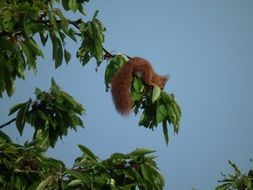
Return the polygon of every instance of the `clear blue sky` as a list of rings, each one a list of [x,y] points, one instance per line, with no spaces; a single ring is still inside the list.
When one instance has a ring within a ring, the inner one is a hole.
[[[95,62],[82,68],[75,57],[75,51],[79,44],[71,43],[69,47],[74,51],[71,62],[68,66],[64,65],[55,72],[51,59],[51,50],[47,47],[45,60],[40,60],[37,74],[28,71],[25,81],[17,81],[16,94],[12,97],[0,100],[1,121],[8,121],[8,110],[11,105],[27,100],[32,95],[36,86],[46,91],[50,85],[50,80],[53,76],[58,84],[86,107],[88,113],[84,118],[85,129],[79,129],[78,132],[70,131],[68,136],[59,141],[54,149],[49,151],[49,155],[64,160],[68,167],[72,165],[75,158],[81,154],[76,144],[83,144],[89,147],[101,158],[105,159],[115,152],[127,153],[138,147],[148,147],[156,150],[158,166],[166,180],[166,189],[172,190],[196,188],[200,190],[212,190],[217,184],[217,179],[221,179],[221,172],[231,172],[226,160],[231,160],[239,165],[245,172],[253,165],[248,160],[253,157],[253,125],[253,84],[253,0],[204,0],[200,1],[194,0],[160,0],[156,1],[146,0],[133,1],[113,0],[97,0],[89,3],[86,7],[90,18],[96,9],[100,10],[99,17],[107,29],[105,46],[109,51],[125,53],[131,56],[142,56],[149,60],[157,72],[163,74],[170,74],[171,79],[164,90],[174,93],[177,100],[181,106],[183,114],[179,134],[175,137],[170,129],[170,140],[168,148],[164,141],[161,128],[151,131],[137,126],[139,118],[132,115],[128,118],[122,118],[115,110],[112,102],[110,93],[106,93],[103,78],[105,64],[95,73]],[[4,130],[20,143],[31,138],[31,131],[28,126],[24,135],[20,139],[14,125],[11,125]]]

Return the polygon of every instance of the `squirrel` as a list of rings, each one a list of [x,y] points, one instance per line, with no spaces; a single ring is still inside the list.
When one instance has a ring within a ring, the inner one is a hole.
[[[117,111],[123,116],[128,116],[130,113],[133,107],[133,101],[131,95],[131,86],[133,78],[133,74],[139,76],[141,80],[147,84],[149,86],[157,86],[161,89],[163,89],[169,77],[157,75],[148,61],[143,58],[139,57],[133,57],[128,60],[113,76],[111,80],[111,88],[112,98],[115,105]]]

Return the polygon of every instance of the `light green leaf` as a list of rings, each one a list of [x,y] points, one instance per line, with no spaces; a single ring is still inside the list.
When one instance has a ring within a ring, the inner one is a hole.
[[[78,10],[78,5],[76,0],[69,0],[68,5],[69,8],[74,12],[76,12],[77,8]]]
[[[152,102],[154,102],[159,98],[161,91],[159,87],[155,85],[153,88],[152,97]]]
[[[76,180],[72,180],[68,185],[69,186],[76,186],[81,184],[83,182],[79,179],[74,179]]]
[[[152,183],[153,179],[152,175],[148,166],[144,164],[141,164],[141,172],[144,178],[145,179],[149,182]]]
[[[93,155],[93,152],[85,146],[83,145],[78,145],[81,150],[84,154],[90,158],[95,161],[97,158],[95,155],[94,153]]]
[[[145,148],[137,148],[128,155],[136,156],[139,156],[152,153],[156,151],[151,149]]]
[[[48,177],[43,181],[40,183],[36,189],[37,190],[45,190],[46,189],[46,185],[47,186],[51,183],[53,182],[51,181],[55,179],[55,176],[50,176]]]

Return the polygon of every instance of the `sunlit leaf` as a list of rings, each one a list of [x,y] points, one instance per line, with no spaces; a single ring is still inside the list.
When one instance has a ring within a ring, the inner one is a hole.
[[[70,186],[76,186],[81,184],[83,182],[81,180],[77,179],[73,180],[67,185]]]
[[[68,7],[74,12],[76,12],[77,8],[78,10],[78,5],[76,0],[69,0],[68,3]]]
[[[152,97],[152,102],[155,102],[158,98],[160,95],[160,93],[161,91],[159,87],[155,85],[153,88]]]
[[[136,148],[135,150],[130,153],[130,155],[138,156],[148,154],[155,152],[156,151],[151,149],[145,148]]]
[[[85,146],[83,145],[78,145],[81,150],[85,155],[94,160],[96,160],[97,157],[92,153],[92,151]]]

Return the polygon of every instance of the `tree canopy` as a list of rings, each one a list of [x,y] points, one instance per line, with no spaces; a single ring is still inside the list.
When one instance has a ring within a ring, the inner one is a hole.
[[[12,119],[6,122],[1,121],[0,129],[14,123],[20,135],[22,135],[24,128],[28,126],[34,128],[34,133],[30,140],[21,145],[13,142],[12,137],[0,130],[0,189],[15,189],[19,190],[28,189],[32,190],[53,189],[118,189],[123,190],[146,189],[159,190],[164,188],[165,182],[155,161],[154,150],[147,148],[138,148],[128,153],[113,153],[109,158],[102,160],[85,145],[78,145],[81,155],[75,159],[74,165],[70,168],[66,167],[63,161],[49,157],[45,154],[49,147],[53,148],[60,139],[68,135],[69,128],[78,131],[78,127],[84,127],[84,121],[80,118],[86,111],[85,107],[79,103],[59,86],[52,77],[50,90],[44,91],[38,88],[34,89],[35,99],[29,99],[10,108],[9,114]],[[104,77],[105,90],[110,91],[110,82],[112,77],[125,63],[130,56],[123,54],[113,54],[104,47],[106,29],[99,19],[99,11],[95,11],[89,20],[84,6],[90,0],[0,0],[0,98],[4,99],[4,92],[10,97],[15,93],[15,82],[17,78],[25,80],[25,70],[37,71],[37,58],[44,58],[44,47],[48,44],[52,44],[52,61],[56,70],[64,63],[71,64],[71,60],[77,58],[82,66],[89,64],[91,59],[95,59],[97,69],[103,62],[107,62]],[[151,89],[136,75],[132,83],[131,91],[134,102],[134,114],[141,113],[140,119],[137,125],[153,130],[162,126],[165,142],[168,146],[169,140],[168,126],[171,126],[175,134],[179,132],[181,113],[180,107],[172,93],[166,92],[155,87]],[[223,175],[224,179],[219,181],[221,183],[215,190],[236,189],[253,189],[253,180],[252,169],[246,174],[242,174],[238,167],[233,163],[229,163],[236,173],[232,175]],[[74,58],[68,48],[68,44],[71,41],[80,45]],[[74,14],[82,15],[80,18],[73,20],[65,16],[67,12]]]
[[[79,145],[82,155],[76,159],[73,168],[67,168],[62,161],[47,157],[45,153],[49,147],[54,147],[57,141],[68,134],[69,129],[77,130],[85,125],[80,117],[85,113],[85,108],[70,95],[57,85],[56,81],[52,77],[49,91],[43,91],[38,88],[35,89],[35,100],[29,99],[10,108],[9,115],[16,115],[13,119],[1,125],[0,129],[14,123],[21,136],[24,128],[29,125],[35,129],[32,139],[23,145],[15,144],[8,135],[0,130],[0,170],[3,175],[0,176],[0,186],[4,189],[137,189],[162,189],[164,185],[164,180],[157,167],[154,156],[150,155],[154,150],[143,148],[139,148],[127,154],[119,153],[112,154],[110,158],[103,160],[99,159],[89,148],[83,145]],[[73,55],[68,51],[67,40],[80,44],[75,56],[84,67],[91,59],[95,59],[98,68],[103,61],[108,62],[105,72],[104,81],[107,92],[110,88],[110,81],[115,72],[127,61],[128,56],[121,54],[112,54],[102,46],[105,40],[104,33],[106,29],[98,18],[99,13],[97,10],[89,21],[84,7],[88,0],[28,0],[22,1],[0,0],[0,95],[2,99],[4,93],[11,97],[15,92],[15,80],[19,78],[25,80],[25,70],[37,71],[37,59],[44,56],[43,46],[52,43],[52,59],[56,69],[65,62],[70,65]],[[174,132],[178,133],[181,114],[180,108],[173,95],[154,87],[153,91],[148,90],[148,86],[137,77],[133,81],[131,89],[135,106],[135,115],[142,110],[142,115],[138,125],[154,130],[160,124],[162,124],[165,141],[168,145],[169,140],[168,129],[168,124],[173,126]],[[80,19],[72,20],[64,16],[67,11],[83,15]]]

